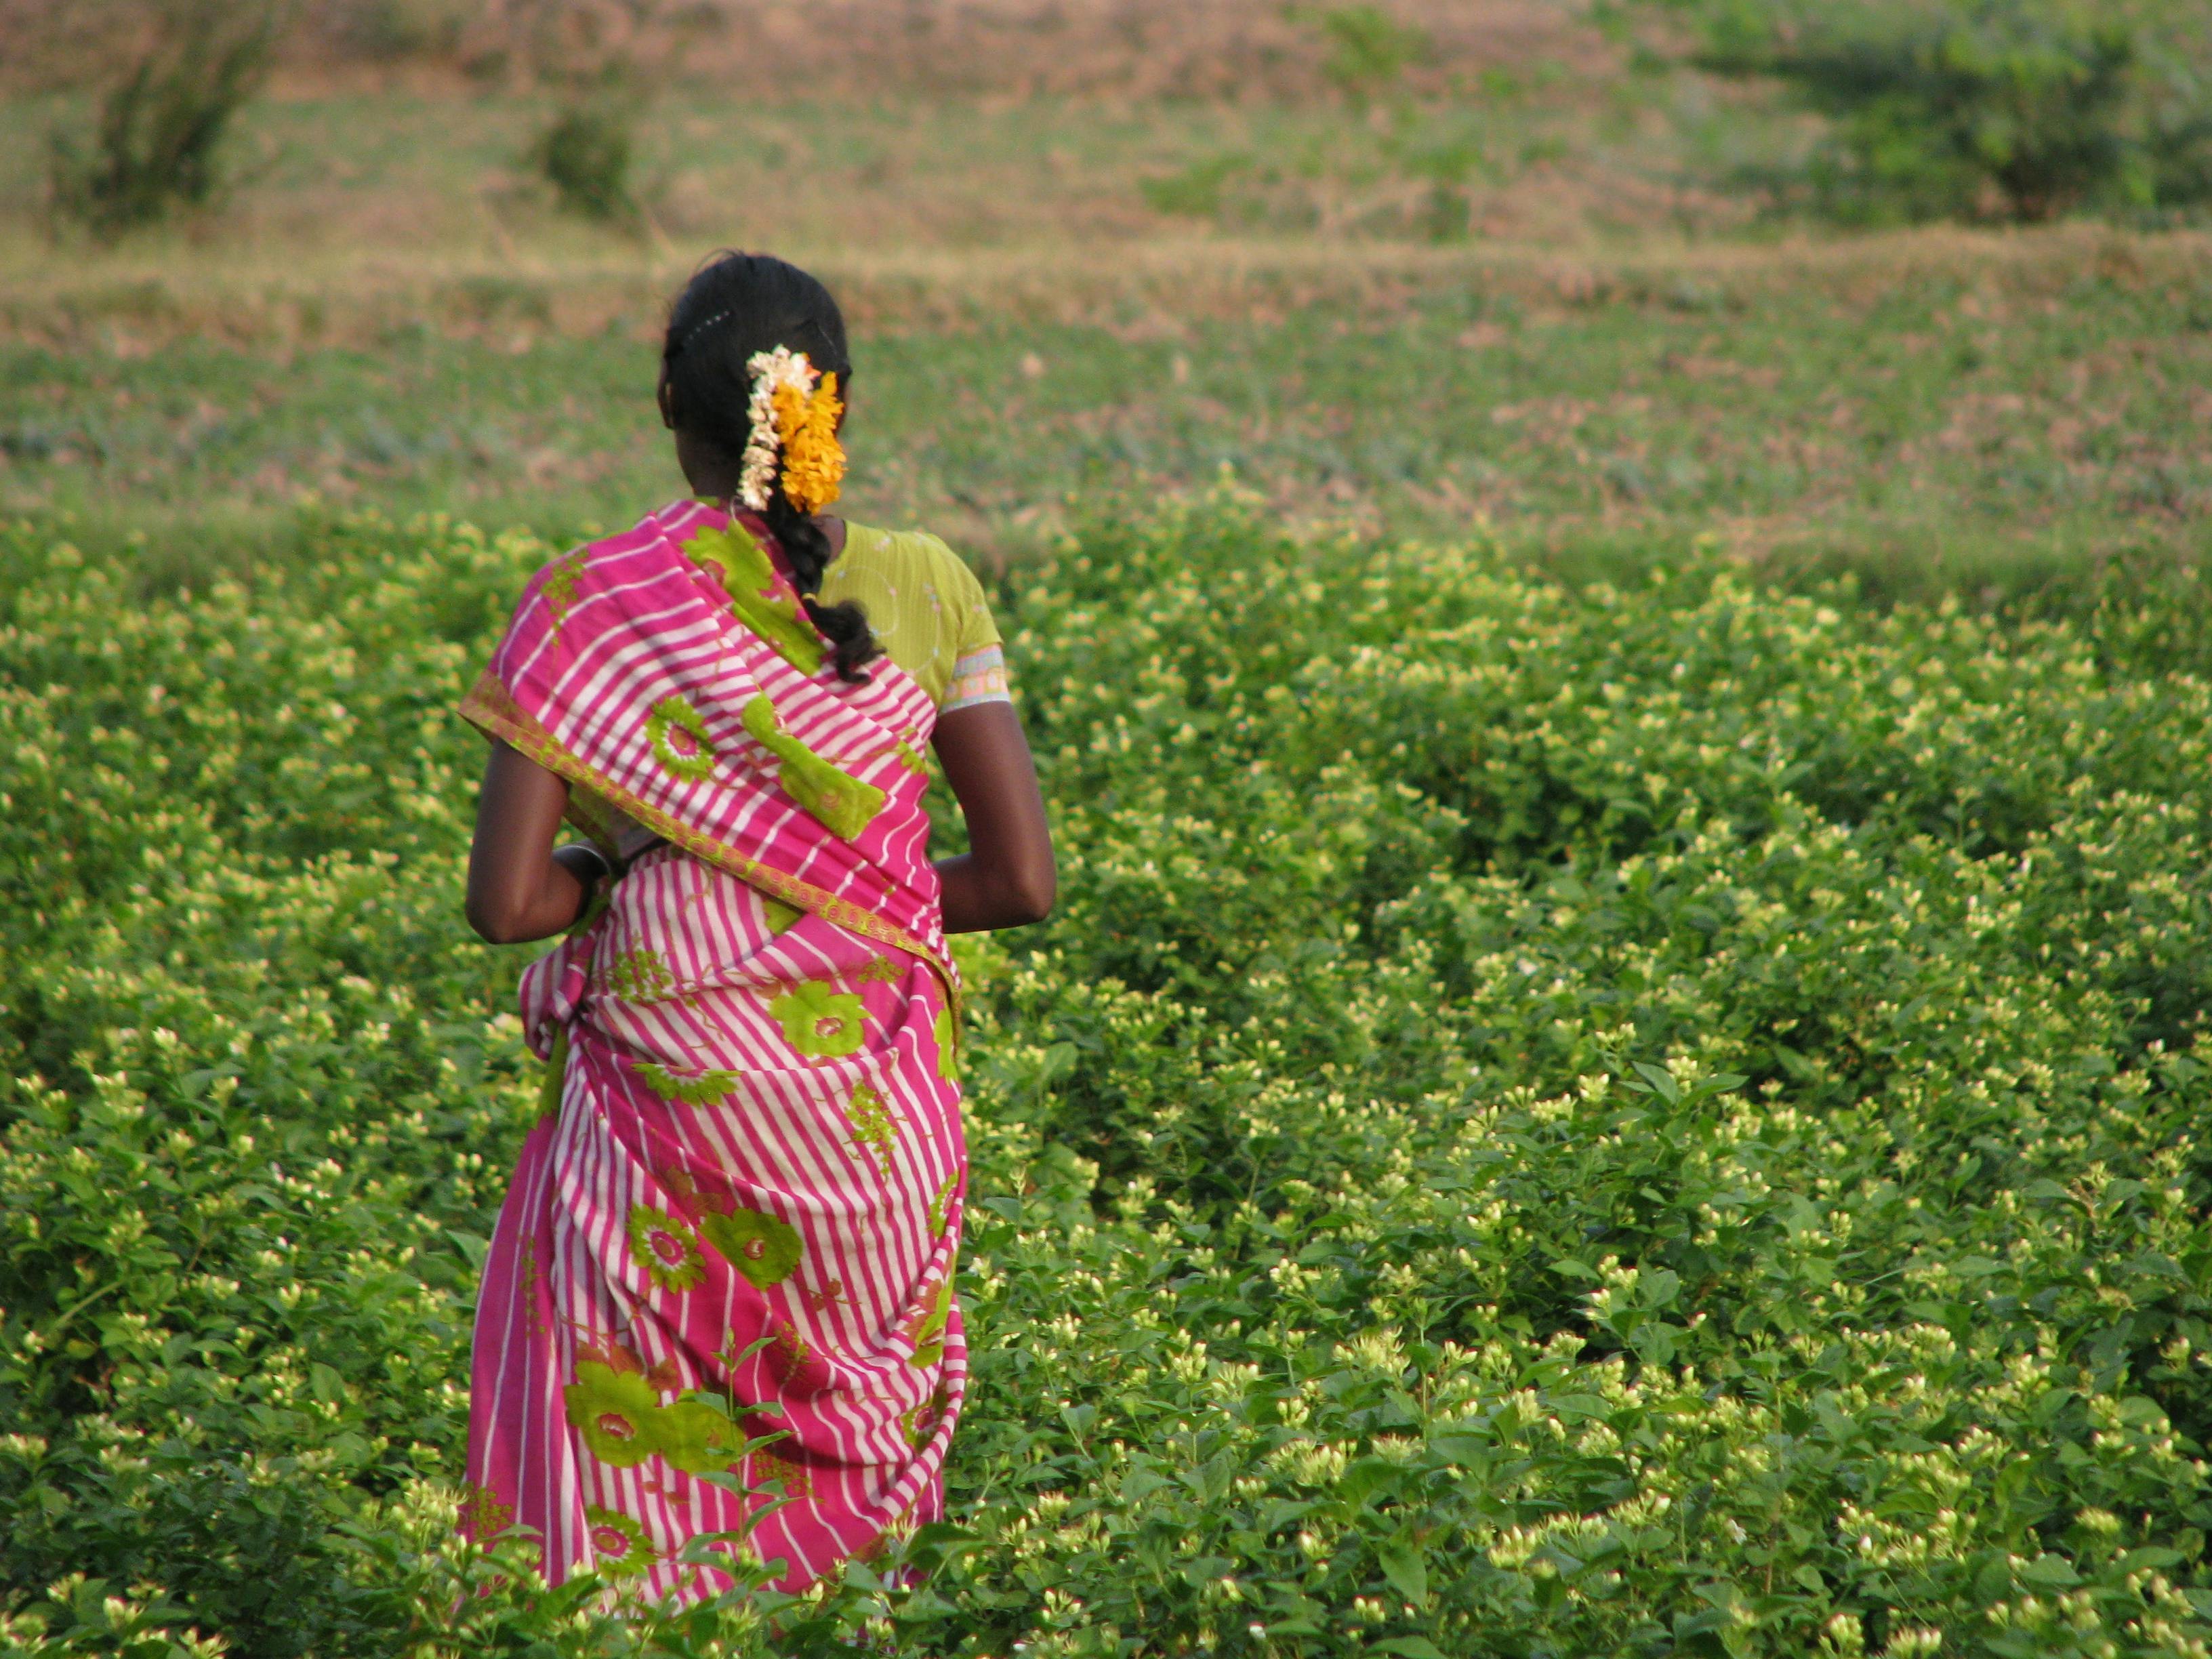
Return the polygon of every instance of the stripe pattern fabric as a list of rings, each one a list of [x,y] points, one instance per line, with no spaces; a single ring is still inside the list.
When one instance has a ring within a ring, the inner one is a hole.
[[[805,908],[838,911],[842,921],[926,955],[957,994],[957,977],[943,939],[938,882],[929,862],[925,750],[937,715],[932,698],[895,663],[878,660],[859,684],[789,658],[738,617],[720,568],[731,548],[752,545],[747,526],[711,505],[686,500],[647,515],[635,528],[555,558],[532,577],[490,663],[460,708],[464,716],[568,778],[574,818],[596,836],[616,814],[644,824]],[[826,784],[881,804],[853,836],[837,834],[788,786],[826,773]],[[766,570],[772,605],[811,635],[783,570]],[[763,702],[775,723],[766,738],[756,728]]]
[[[943,1513],[943,1464],[964,1397],[967,1355],[954,1285],[967,1168],[956,1073],[954,979],[945,958],[917,757],[935,719],[928,697],[889,662],[856,686],[805,664],[804,642],[738,620],[794,599],[779,571],[742,605],[717,605],[726,589],[683,550],[701,528],[728,532],[726,516],[687,503],[539,573],[465,714],[562,771],[584,818],[614,812],[678,835],[633,863],[599,913],[525,973],[525,1028],[558,1082],[528,1136],[486,1261],[474,1342],[466,1529],[478,1537],[526,1528],[549,1583],[588,1566],[651,1595],[708,1594],[731,1580],[677,1558],[705,1535],[751,1529],[746,1546],[794,1590]]]

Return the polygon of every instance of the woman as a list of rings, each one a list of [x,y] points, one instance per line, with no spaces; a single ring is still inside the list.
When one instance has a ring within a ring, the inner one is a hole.
[[[702,269],[674,305],[658,397],[693,495],[538,571],[463,712],[492,738],[468,875],[469,920],[495,943],[569,934],[523,975],[523,1016],[550,1079],[487,1258],[475,1332],[468,1529],[531,1528],[550,1582],[584,1567],[631,1581],[647,1595],[706,1594],[730,1580],[676,1559],[694,1538],[754,1526],[749,1546],[794,1590],[942,1513],[942,1464],[963,1397],[966,1353],[953,1284],[967,1170],[956,1074],[957,976],[944,935],[1036,921],[1052,904],[1055,874],[1042,804],[980,585],[935,538],[869,530],[824,515],[844,467],[837,435],[852,379],[841,313],[818,282],[775,258],[725,253]],[[930,863],[923,746],[933,746],[966,817],[971,852]],[[553,846],[565,817],[590,842]]]

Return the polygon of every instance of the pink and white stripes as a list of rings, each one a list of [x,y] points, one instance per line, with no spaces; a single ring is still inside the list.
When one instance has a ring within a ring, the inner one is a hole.
[[[636,860],[598,918],[527,970],[522,1002],[533,1048],[565,1058],[557,1105],[532,1129],[492,1243],[477,1312],[469,1458],[471,1529],[532,1528],[550,1582],[590,1565],[654,1595],[703,1593],[727,1581],[674,1559],[699,1534],[738,1529],[767,1498],[706,1478],[776,1487],[788,1501],[759,1520],[750,1546],[794,1589],[942,1511],[942,1466],[965,1391],[965,1352],[953,1283],[967,1167],[952,1052],[954,1024],[917,760],[935,718],[919,687],[887,661],[861,686],[804,672],[714,602],[720,591],[680,550],[706,508],[666,513],[541,572],[465,713],[563,774],[586,822],[643,823],[675,841]],[[782,1437],[747,1453],[744,1435]]]

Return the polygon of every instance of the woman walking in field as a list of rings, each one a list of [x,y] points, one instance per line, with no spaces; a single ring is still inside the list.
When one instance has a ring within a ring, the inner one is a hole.
[[[544,1115],[530,1132],[487,1259],[475,1330],[467,1528],[534,1531],[549,1581],[590,1567],[654,1595],[707,1594],[730,1581],[677,1560],[691,1539],[755,1524],[750,1547],[794,1590],[942,1513],[943,1463],[964,1394],[966,1349],[953,1285],[967,1170],[956,1073],[957,976],[944,935],[1035,921],[1050,907],[1055,876],[1043,808],[981,585],[940,540],[868,529],[825,515],[844,469],[838,433],[853,375],[841,313],[818,282],[776,258],[726,253],[704,266],[674,304],[663,353],[659,401],[693,495],[541,568],[462,712],[492,738],[469,870],[469,919],[495,942],[569,935],[525,973],[520,998],[532,1045],[550,1061]],[[930,862],[923,748],[933,745],[966,818],[972,852]],[[564,817],[590,842],[553,846]]]

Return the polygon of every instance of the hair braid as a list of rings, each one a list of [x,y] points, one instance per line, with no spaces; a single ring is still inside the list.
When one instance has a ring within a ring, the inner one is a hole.
[[[817,279],[773,256],[725,252],[712,257],[694,276],[672,307],[664,352],[677,425],[735,459],[743,454],[750,436],[750,359],[780,345],[805,354],[817,372],[836,374],[841,392],[850,385],[851,369],[843,318],[833,297]],[[787,501],[780,477],[772,484],[763,517],[789,563],[807,616],[830,645],[832,662],[847,682],[865,679],[861,668],[881,652],[863,609],[856,601],[823,605],[817,597],[832,552],[825,532]]]

